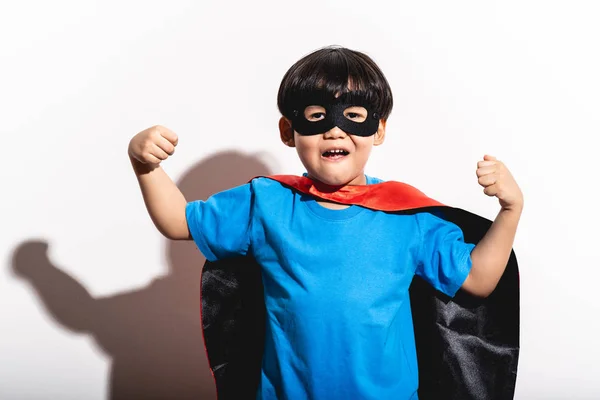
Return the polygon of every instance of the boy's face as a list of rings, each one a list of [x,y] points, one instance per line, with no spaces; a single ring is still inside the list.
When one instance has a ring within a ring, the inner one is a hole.
[[[331,186],[354,185],[361,185],[366,184],[364,169],[370,154],[372,147],[383,143],[385,135],[385,121],[380,120],[378,129],[374,135],[368,136],[349,135],[336,126],[321,134],[309,135],[301,135],[292,129],[292,124],[287,118],[281,117],[279,125],[282,142],[291,147],[295,147],[300,158],[310,177]],[[350,120],[360,123],[367,119],[367,112],[364,107],[356,106],[344,109],[344,116]],[[307,120],[313,122],[321,120],[324,116],[325,108],[317,105],[310,105],[304,111],[304,115]]]

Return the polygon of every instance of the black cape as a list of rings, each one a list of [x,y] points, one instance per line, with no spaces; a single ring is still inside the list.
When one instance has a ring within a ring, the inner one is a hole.
[[[505,400],[514,398],[519,350],[519,276],[516,256],[512,250],[505,272],[494,292],[484,299],[474,297],[461,290],[451,299],[434,289],[416,275],[413,281],[410,290],[419,372],[419,399],[424,400],[434,399],[471,400]],[[210,367],[214,377],[219,400],[239,399],[255,399],[259,384],[265,332],[265,308],[263,287],[260,267],[251,256],[205,262],[201,280],[202,327],[204,340]],[[478,243],[490,227],[491,221],[461,209],[441,205],[429,206],[436,203],[422,203],[426,206],[394,211],[400,213],[429,212],[459,226],[463,231],[465,242]]]

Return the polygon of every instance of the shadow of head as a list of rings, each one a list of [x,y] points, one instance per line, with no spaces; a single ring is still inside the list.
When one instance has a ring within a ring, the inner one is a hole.
[[[245,154],[233,151],[228,151],[215,154],[201,161],[191,168],[178,180],[177,185],[188,201],[199,200],[205,200],[214,194],[248,182],[254,177],[270,175],[272,173],[266,163],[258,156]],[[167,241],[167,256],[172,274],[178,274],[186,272],[197,273],[198,267],[203,265],[205,260],[193,242],[183,241]]]

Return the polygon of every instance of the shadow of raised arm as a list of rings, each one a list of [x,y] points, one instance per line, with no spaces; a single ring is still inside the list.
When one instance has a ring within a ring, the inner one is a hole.
[[[95,301],[88,292],[85,287],[72,277],[52,264],[47,255],[48,243],[44,241],[32,240],[21,243],[13,252],[12,263],[13,272],[19,277],[27,281],[35,290],[44,307],[61,325],[75,332],[85,332],[92,331],[95,311]]]

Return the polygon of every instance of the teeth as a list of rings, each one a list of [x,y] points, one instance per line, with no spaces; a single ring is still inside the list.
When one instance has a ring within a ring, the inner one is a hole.
[[[327,154],[331,156],[340,155],[344,156],[344,155],[348,154],[348,152],[342,149],[330,149],[332,150],[327,150],[327,151],[323,153],[323,155],[327,155]]]

